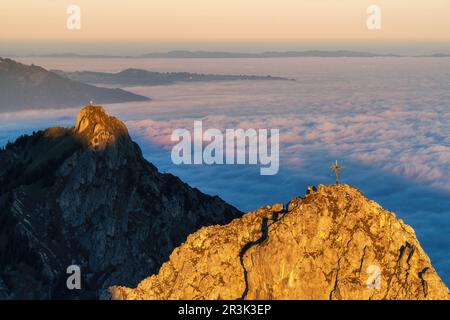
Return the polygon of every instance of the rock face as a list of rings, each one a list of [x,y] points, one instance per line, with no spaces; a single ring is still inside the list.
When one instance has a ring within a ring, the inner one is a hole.
[[[126,126],[118,119],[108,116],[101,107],[90,106],[81,110],[74,128],[50,128],[44,131],[21,137],[0,152],[0,298],[30,299],[43,298],[97,298],[102,296],[103,290],[115,284],[134,286],[144,277],[157,271],[173,249],[184,241],[188,235],[206,225],[227,223],[242,214],[219,198],[206,195],[184,183],[173,175],[159,173],[157,169],[143,158],[140,148],[130,139]],[[68,265],[78,265],[81,269],[81,290],[67,290],[66,281],[69,276],[66,272]]]
[[[450,299],[449,291],[435,271],[428,257],[421,247],[412,228],[373,201],[368,200],[358,190],[347,185],[320,185],[317,191],[310,191],[306,197],[293,199],[285,208],[280,204],[248,213],[226,225],[205,227],[188,237],[187,241],[172,252],[169,261],[164,263],[158,274],[146,278],[134,289],[118,286],[110,288],[113,299],[421,299]]]

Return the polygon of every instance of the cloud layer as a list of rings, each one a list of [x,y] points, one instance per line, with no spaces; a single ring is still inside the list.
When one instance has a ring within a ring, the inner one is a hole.
[[[285,202],[297,195],[303,195],[306,185],[333,182],[333,177],[328,168],[331,162],[338,158],[346,167],[343,176],[343,181],[356,185],[367,195],[398,215],[414,227],[422,244],[445,281],[450,284],[450,134],[450,59],[299,59],[223,60],[218,63],[196,61],[188,65],[180,65],[179,61],[157,61],[154,70],[162,70],[219,73],[242,73],[269,74],[297,79],[297,82],[229,82],[182,84],[171,86],[126,88],[140,94],[151,96],[152,102],[113,105],[107,106],[109,112],[125,120],[133,137],[142,146],[145,156],[162,170],[176,174],[192,185],[206,192],[220,196],[243,210],[251,210],[259,206],[276,202]],[[171,132],[178,128],[192,129],[195,120],[202,120],[204,128],[216,128],[222,130],[229,128],[280,128],[280,173],[272,177],[261,177],[257,166],[175,166],[170,162]],[[40,113],[0,114],[0,144],[18,134],[51,125],[67,125],[75,119],[77,109]],[[151,61],[143,60],[141,67],[151,69]],[[97,67],[103,70],[114,67],[101,64]]]

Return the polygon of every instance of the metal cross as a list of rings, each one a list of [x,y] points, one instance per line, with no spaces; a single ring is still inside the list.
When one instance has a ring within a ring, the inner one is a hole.
[[[335,172],[336,176],[336,183],[338,186],[339,182],[339,171],[344,169],[344,167],[339,165],[338,162],[338,160],[336,160],[335,164],[332,164],[330,168],[331,170]]]

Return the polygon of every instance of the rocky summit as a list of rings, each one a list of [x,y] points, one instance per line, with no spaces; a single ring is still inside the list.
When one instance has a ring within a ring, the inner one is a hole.
[[[132,141],[123,122],[106,114],[101,106],[88,106],[81,111],[73,128],[56,127],[20,137],[0,152],[0,299],[72,299],[101,298],[107,288],[113,285],[135,286],[144,277],[157,272],[172,250],[186,240],[187,236],[203,226],[228,223],[242,213],[217,197],[208,196],[189,186],[173,175],[160,173],[154,166],[145,160],[138,145]],[[81,273],[81,290],[69,290],[67,284],[71,265],[79,266]]]
[[[159,272],[143,280],[135,289],[119,286],[109,288],[113,299],[332,299],[450,299],[449,291],[436,272],[418,241],[412,228],[375,202],[367,199],[360,191],[347,185],[321,185],[316,189],[312,187],[304,198],[295,198],[285,206],[278,204],[248,213],[224,226],[215,225],[203,228],[188,237],[187,241],[173,251],[168,261],[164,263]]]

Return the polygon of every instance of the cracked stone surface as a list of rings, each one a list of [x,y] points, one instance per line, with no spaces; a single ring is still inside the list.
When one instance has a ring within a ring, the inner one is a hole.
[[[367,199],[360,191],[347,185],[320,185],[316,191],[310,190],[306,197],[293,199],[285,208],[279,204],[258,209],[232,221],[229,225],[204,227],[188,237],[187,241],[173,251],[168,261],[164,263],[159,272],[143,280],[135,289],[119,286],[109,288],[113,299],[332,299],[450,299],[449,291],[438,275],[418,241],[412,228],[375,202]]]

